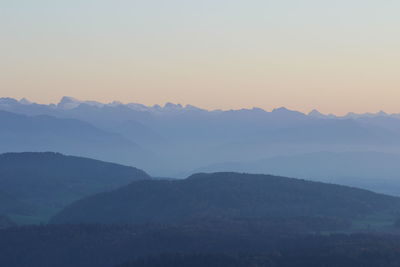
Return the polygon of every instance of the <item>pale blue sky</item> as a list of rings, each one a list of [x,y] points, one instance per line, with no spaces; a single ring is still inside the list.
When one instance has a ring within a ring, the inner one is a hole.
[[[63,95],[71,95],[79,98],[106,101],[141,102],[147,104],[161,104],[168,101],[193,104],[209,108],[233,108],[259,106],[268,109],[278,106],[284,106],[305,111],[315,107],[326,112],[342,113],[348,111],[376,111],[382,109],[392,112],[400,112],[400,74],[400,1],[346,0],[327,1],[321,0],[238,1],[232,0],[170,1],[106,1],[98,0],[42,1],[0,0],[0,96],[27,97],[39,102],[54,102]]]

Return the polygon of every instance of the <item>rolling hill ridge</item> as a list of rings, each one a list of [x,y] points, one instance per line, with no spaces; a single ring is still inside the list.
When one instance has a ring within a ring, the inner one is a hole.
[[[138,181],[113,191],[102,193],[79,200],[66,207],[51,220],[52,223],[166,223],[181,223],[193,220],[211,218],[226,219],[239,218],[288,218],[302,216],[318,216],[356,219],[384,212],[395,212],[400,206],[400,199],[355,188],[289,178],[266,175],[259,175],[232,173],[215,173],[211,174],[195,174],[184,180],[152,180]]]
[[[135,168],[81,157],[67,156],[58,153],[46,152],[42,153],[26,152],[24,153],[8,153],[0,155],[0,187],[5,194],[0,194],[2,201],[0,205],[0,212],[4,214],[24,216],[31,216],[40,220],[44,220],[66,205],[80,198],[93,194],[105,191],[109,191],[128,184],[133,181],[143,179],[151,179],[144,171]]]

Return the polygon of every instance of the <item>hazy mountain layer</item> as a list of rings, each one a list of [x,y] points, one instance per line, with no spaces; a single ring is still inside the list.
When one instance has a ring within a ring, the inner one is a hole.
[[[150,153],[131,141],[117,134],[105,131],[95,127],[88,123],[75,119],[62,119],[46,115],[32,116],[18,115],[18,114],[0,111],[0,152],[20,152],[31,151],[35,152],[52,151],[89,157],[106,160],[129,163],[133,165],[143,165],[149,162]]]
[[[135,103],[125,104],[115,102],[107,104],[91,101],[81,101],[65,96],[58,104],[43,105],[7,98],[0,99],[0,110],[29,115],[28,117],[5,113],[1,121],[4,126],[0,134],[0,151],[38,151],[49,150],[91,157],[140,167],[156,176],[179,176],[197,168],[223,162],[237,162],[241,164],[250,161],[257,161],[267,158],[325,151],[332,152],[363,151],[371,151],[400,154],[400,116],[396,114],[391,115],[381,112],[374,114],[352,114],[342,117],[323,115],[316,111],[307,114],[282,108],[275,109],[270,112],[258,108],[234,110],[216,110],[210,111],[190,106],[182,106],[169,103],[164,106],[147,106]],[[352,173],[345,173],[345,177],[351,177]],[[327,160],[322,166],[330,165]],[[258,170],[248,169],[251,173]],[[331,177],[338,180],[343,177]],[[363,172],[361,167],[357,172]],[[4,124],[6,120],[10,125]]]

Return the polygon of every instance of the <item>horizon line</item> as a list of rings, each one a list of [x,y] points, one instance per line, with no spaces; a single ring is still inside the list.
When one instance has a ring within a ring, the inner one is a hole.
[[[140,105],[144,107],[151,108],[165,108],[169,106],[173,106],[181,108],[193,108],[209,112],[218,111],[225,112],[229,111],[252,110],[260,110],[266,112],[272,112],[281,110],[285,110],[291,112],[297,112],[309,116],[313,114],[313,112],[315,116],[321,115],[327,117],[333,117],[340,118],[357,115],[381,115],[383,116],[400,115],[400,112],[396,113],[389,113],[381,110],[374,112],[365,112],[359,113],[351,111],[348,111],[340,115],[333,113],[324,113],[315,108],[312,109],[308,112],[304,112],[284,106],[278,106],[271,109],[270,110],[256,106],[248,107],[222,109],[224,108],[209,109],[190,104],[182,104],[178,102],[176,103],[168,101],[163,104],[158,104],[148,105],[138,102],[123,102],[118,100],[108,101],[103,102],[98,100],[82,100],[78,98],[70,96],[61,96],[57,103],[53,102],[46,102],[42,103],[31,101],[26,97],[19,98],[15,97],[0,96],[0,105],[2,100],[10,99],[26,105],[33,104],[51,106],[59,106],[64,101],[76,102],[82,104],[95,104],[112,106],[112,105],[116,106],[121,105],[125,106],[128,105]]]

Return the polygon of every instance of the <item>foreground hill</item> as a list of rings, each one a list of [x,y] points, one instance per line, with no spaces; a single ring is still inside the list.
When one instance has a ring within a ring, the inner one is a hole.
[[[7,194],[0,194],[2,201],[0,205],[0,212],[11,215],[18,215],[38,217],[42,219],[47,216],[52,214],[68,204],[82,197],[101,192],[112,190],[120,186],[126,185],[135,180],[146,179],[150,178],[146,173],[136,168],[84,158],[71,156],[67,156],[57,153],[46,152],[48,153],[8,153],[0,155],[0,187],[2,191],[7,192]]]
[[[103,193],[80,200],[67,207],[52,219],[53,223],[176,223],[205,218],[286,218],[300,216],[322,216],[355,219],[384,212],[392,212],[400,207],[400,199],[355,188],[274,176],[231,173],[215,173],[213,174],[196,174],[184,180],[171,181],[165,180],[139,181],[111,192]]]

